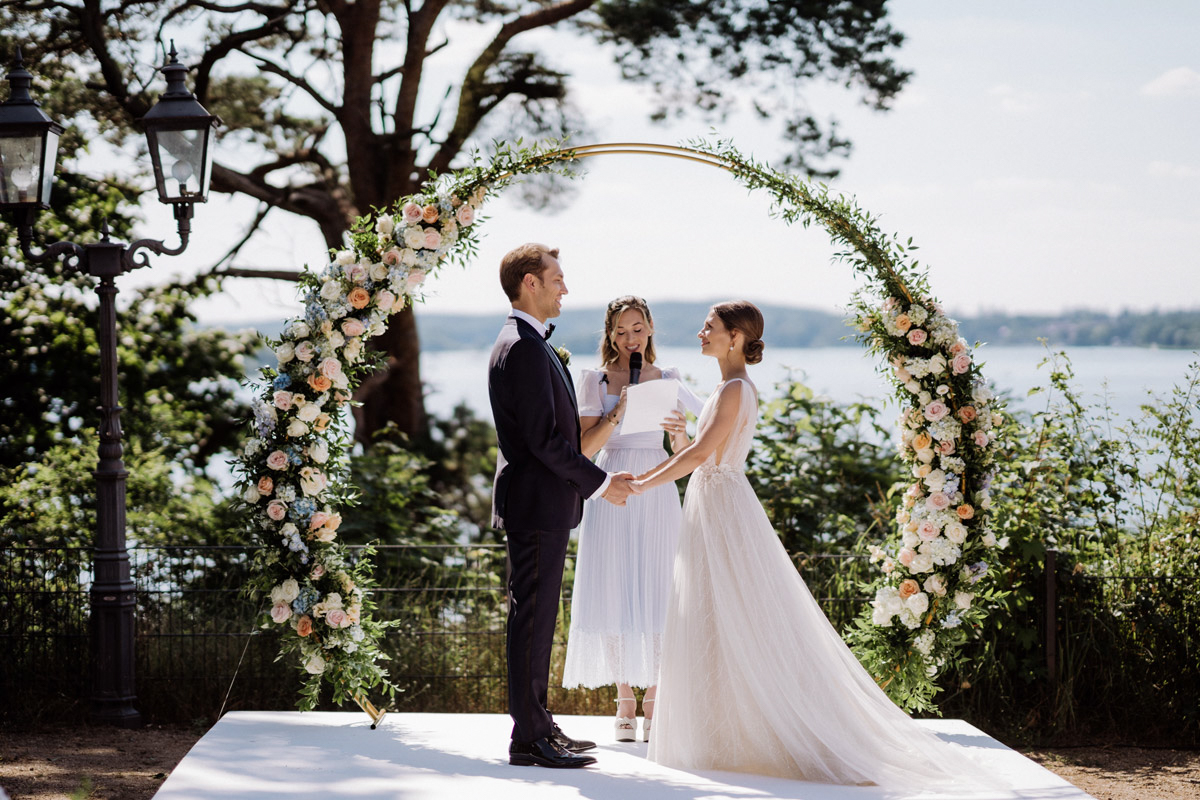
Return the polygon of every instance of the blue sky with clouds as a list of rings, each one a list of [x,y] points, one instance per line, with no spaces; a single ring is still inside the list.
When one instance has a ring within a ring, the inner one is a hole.
[[[873,113],[839,86],[805,87],[803,96],[821,116],[835,116],[856,147],[833,185],[881,218],[884,229],[918,242],[936,294],[960,315],[986,309],[1048,312],[1083,307],[1107,310],[1200,308],[1200,2],[1035,2],[975,3],[910,0],[890,4],[892,23],[909,37],[896,59],[916,74],[890,113]],[[832,250],[820,230],[790,229],[767,216],[768,204],[718,171],[668,159],[614,156],[588,161],[588,175],[554,214],[530,211],[508,196],[489,203],[479,262],[467,271],[454,269],[431,283],[427,307],[434,311],[505,311],[505,303],[494,275],[500,254],[521,241],[544,240],[561,248],[573,306],[596,306],[630,291],[654,299],[736,296],[828,309],[843,305],[856,285],[847,268],[828,262]],[[645,89],[619,82],[608,52],[541,33],[555,65],[577,76],[574,99],[592,123],[595,140],[678,143],[709,131],[700,120],[675,121],[665,129],[645,122],[651,101]],[[239,260],[243,265],[292,266],[322,261],[322,242],[308,223],[280,216],[270,222]],[[195,215],[199,246],[155,272],[192,271],[233,242],[252,205],[217,197]],[[204,305],[205,319],[235,320],[296,313],[291,286],[239,280],[232,295]],[[743,149],[769,161],[781,151],[773,128],[735,117],[717,126]],[[159,230],[168,216],[149,208],[149,226]]]

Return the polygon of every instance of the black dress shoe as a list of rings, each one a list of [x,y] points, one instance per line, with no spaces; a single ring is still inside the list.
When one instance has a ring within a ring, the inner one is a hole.
[[[554,768],[577,768],[596,763],[596,757],[585,755],[578,755],[567,751],[548,736],[530,743],[511,742],[509,750],[510,758],[510,765],[529,766],[540,766]]]
[[[567,736],[557,724],[554,724],[549,738],[561,747],[566,750],[573,753],[581,753],[595,748],[597,743],[587,740],[577,740]]]

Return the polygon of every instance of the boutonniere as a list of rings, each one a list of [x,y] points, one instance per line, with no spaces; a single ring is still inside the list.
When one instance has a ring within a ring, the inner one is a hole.
[[[559,346],[554,348],[555,351],[564,369],[566,369],[569,364],[571,353],[565,347]]]

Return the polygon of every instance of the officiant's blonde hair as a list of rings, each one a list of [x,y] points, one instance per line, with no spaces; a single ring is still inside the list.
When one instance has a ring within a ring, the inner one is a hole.
[[[618,362],[619,353],[613,341],[614,332],[621,315],[628,310],[636,310],[642,314],[647,325],[653,330],[653,319],[646,301],[638,296],[626,295],[615,299],[609,303],[606,310],[604,331],[600,341],[601,366],[607,367]],[[654,363],[656,355],[653,332],[648,339],[643,356],[645,365]]]

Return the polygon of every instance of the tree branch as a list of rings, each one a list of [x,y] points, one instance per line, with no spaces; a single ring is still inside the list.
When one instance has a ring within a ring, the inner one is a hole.
[[[302,90],[316,102],[332,114],[338,116],[342,109],[335,105],[324,97],[302,77],[296,76],[289,72],[284,68],[259,55],[245,51],[244,54],[262,65],[262,71],[277,75]]]

